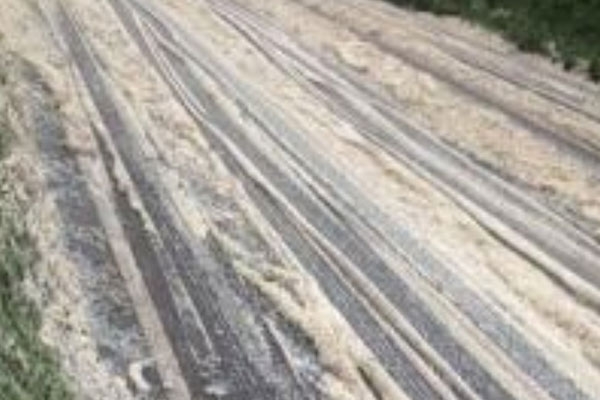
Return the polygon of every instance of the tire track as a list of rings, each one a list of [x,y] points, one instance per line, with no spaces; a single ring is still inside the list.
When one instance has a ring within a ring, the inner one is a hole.
[[[53,17],[60,28],[62,38],[68,46],[80,74],[130,176],[141,196],[141,201],[158,231],[158,238],[145,230],[142,217],[131,205],[127,195],[115,187],[115,202],[133,251],[178,359],[186,381],[193,396],[214,397],[232,399],[278,399],[275,388],[267,384],[261,374],[246,356],[236,334],[215,302],[218,297],[213,286],[215,278],[206,273],[201,265],[215,263],[207,249],[193,250],[189,247],[189,240],[183,236],[171,213],[162,202],[164,197],[159,188],[153,183],[142,168],[144,164],[137,155],[126,119],[118,109],[104,79],[78,30],[61,6]],[[176,304],[164,273],[169,270],[176,270],[201,319],[202,327],[190,325],[183,317]],[[110,173],[113,160],[101,137],[97,136],[104,160]],[[196,258],[199,250],[202,259]],[[112,174],[113,184],[116,178]]]

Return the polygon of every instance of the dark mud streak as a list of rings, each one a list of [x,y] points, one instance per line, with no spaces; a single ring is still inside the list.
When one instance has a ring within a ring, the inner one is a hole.
[[[148,348],[132,304],[110,248],[93,199],[78,163],[77,156],[68,147],[65,133],[58,112],[58,106],[53,99],[51,91],[32,65],[20,60],[15,60],[22,75],[20,81],[27,88],[20,98],[13,98],[13,105],[32,136],[38,148],[46,185],[53,194],[61,225],[61,233],[73,262],[81,267],[80,283],[90,299],[87,309],[94,339],[99,352],[110,365],[115,373],[126,375],[129,363],[148,356]]]
[[[219,241],[213,234],[209,233],[205,241],[207,247],[224,270],[225,278],[232,286],[238,288],[236,292],[243,298],[247,300],[249,306],[255,315],[261,315],[260,322],[264,338],[271,350],[271,355],[274,366],[270,380],[281,380],[286,382],[278,395],[283,399],[297,400],[304,399],[321,399],[321,390],[317,386],[319,377],[310,377],[296,370],[286,361],[285,350],[272,334],[271,330],[265,326],[264,319],[266,315],[275,312],[273,305],[265,300],[257,288],[245,284],[239,274],[235,271],[230,257]],[[281,318],[273,317],[274,322],[284,328],[290,328],[289,324]],[[316,350],[308,345],[311,356],[317,357]]]
[[[142,169],[143,164],[136,155],[136,150],[130,136],[126,123],[106,88],[92,57],[87,50],[75,27],[62,9],[58,16],[64,39],[68,45],[78,68],[86,84],[103,121],[111,135],[127,170],[141,196],[142,201],[157,229],[166,253],[172,260],[198,312],[216,350],[216,354],[204,354],[204,361],[210,360],[208,367],[200,370],[192,366],[186,357],[178,360],[189,370],[186,374],[187,382],[193,395],[211,398],[211,393],[206,394],[207,386],[225,384],[227,393],[219,398],[228,399],[272,399],[277,398],[274,388],[268,387],[244,353],[239,342],[214,300],[219,297],[214,293],[215,288],[211,284],[213,278],[206,273],[206,269],[216,269],[202,265],[215,262],[205,249],[200,249],[203,259],[196,259],[196,252],[189,247],[188,241],[178,229],[169,211],[161,201],[164,196]],[[166,288],[161,285],[152,290],[152,296],[162,296]],[[182,343],[173,343],[176,347]],[[134,219],[131,223],[138,224]]]
[[[382,394],[379,390],[374,382],[367,372],[363,368],[359,366],[357,369],[359,374],[361,378],[372,394],[373,398],[376,400],[385,400]]]
[[[138,210],[132,207],[128,194],[119,188],[118,180],[114,175],[114,159],[100,134],[93,128],[103,161],[111,182],[117,213],[122,225],[129,244],[151,297],[176,356],[185,379],[192,392],[200,391],[201,387],[196,387],[199,382],[196,378],[196,374],[200,369],[189,348],[189,342],[178,311],[169,289],[169,284],[162,271],[166,263],[173,262],[168,259],[157,238],[153,237],[144,227],[144,222]]]

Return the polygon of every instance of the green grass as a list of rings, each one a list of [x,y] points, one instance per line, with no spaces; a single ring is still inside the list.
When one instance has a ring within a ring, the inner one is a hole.
[[[9,151],[10,137],[7,129],[0,124],[0,199],[0,400],[67,400],[72,398],[65,381],[59,371],[58,363],[50,349],[41,342],[39,335],[41,323],[40,314],[33,303],[25,294],[23,288],[23,281],[35,262],[36,254],[23,223],[22,217],[26,206],[16,199],[13,182],[9,179],[3,161]]]
[[[571,69],[579,65],[585,65],[590,79],[600,82],[600,0],[399,0],[387,0],[393,3],[439,14],[450,15],[458,15],[500,32],[523,50],[547,55],[562,63],[565,69]]]

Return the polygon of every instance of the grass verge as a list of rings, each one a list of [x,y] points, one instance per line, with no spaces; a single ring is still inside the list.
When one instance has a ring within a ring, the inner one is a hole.
[[[72,398],[65,381],[60,373],[58,363],[52,352],[40,339],[39,332],[41,325],[40,313],[24,292],[23,281],[35,261],[36,256],[34,248],[24,225],[23,218],[26,206],[16,195],[15,186],[6,167],[6,158],[9,152],[11,137],[6,126],[0,123],[0,400],[68,400]]]
[[[521,50],[548,55],[555,61],[560,61],[567,70],[577,67],[584,67],[592,81],[600,82],[600,0],[439,0],[387,0],[392,3],[444,15],[457,15],[476,22],[500,32],[508,39],[514,42]]]

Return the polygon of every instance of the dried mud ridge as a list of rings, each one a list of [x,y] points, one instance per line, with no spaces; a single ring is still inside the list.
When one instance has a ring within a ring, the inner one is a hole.
[[[321,44],[310,44],[311,28],[295,33],[281,18],[287,11],[315,19],[315,29],[340,29],[380,53],[423,73],[493,113],[550,148],[556,163],[577,158],[576,167],[592,176],[598,167],[598,140],[587,127],[600,127],[600,117],[592,106],[599,96],[594,88],[565,75],[534,68],[442,28],[421,29],[420,39],[444,55],[540,101],[588,124],[571,132],[553,120],[541,118],[475,80],[463,80],[407,47],[391,45],[384,32],[376,34],[354,23],[366,4],[360,1],[314,4],[281,0],[269,15],[269,5],[258,0],[212,1],[65,0],[43,2],[38,12],[67,58],[94,156],[103,171],[104,186],[96,185],[74,156],[57,145],[64,135],[58,116],[26,99],[38,138],[39,154],[51,189],[63,194],[56,199],[73,251],[82,254],[81,265],[119,265],[122,270],[108,272],[126,302],[122,325],[139,337],[139,349],[122,348],[123,365],[146,356],[161,375],[149,397],[237,399],[548,399],[600,399],[597,383],[600,378],[600,246],[585,213],[567,216],[532,185],[522,185],[509,171],[490,167],[473,153],[414,123],[400,102],[339,55],[333,58]],[[435,235],[454,232],[441,221],[427,235],[432,210],[399,215],[403,198],[423,198],[422,207],[449,209],[447,218],[474,235],[454,256]],[[177,147],[184,132],[161,130],[140,112],[139,98],[151,94],[174,103],[173,120],[185,115],[187,149]],[[143,90],[119,76],[128,67],[154,78]],[[206,161],[231,185],[224,195],[199,166]],[[567,316],[546,303],[554,296],[575,311]],[[375,22],[387,7],[378,3],[361,15]],[[507,257],[484,262],[469,258],[470,251]],[[518,280],[539,279],[539,291],[526,292]],[[282,80],[280,86],[255,80],[260,74]],[[368,185],[371,169],[375,185],[390,185],[387,193]],[[97,232],[91,243],[76,234],[83,231]],[[316,110],[323,115],[320,128],[309,111]],[[112,219],[119,226],[116,237],[106,225]],[[121,65],[119,50],[135,60]],[[501,267],[504,262],[514,265],[516,276]],[[100,202],[91,191],[102,192],[107,201]],[[298,111],[307,100],[305,121]],[[100,326],[115,326],[114,321],[99,321]],[[356,153],[356,170],[349,168]]]

